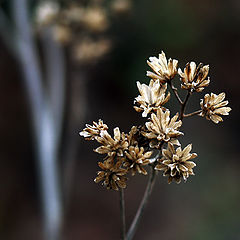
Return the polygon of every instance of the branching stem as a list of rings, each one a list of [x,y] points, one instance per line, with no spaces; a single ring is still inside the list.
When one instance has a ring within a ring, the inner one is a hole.
[[[184,117],[184,113],[186,106],[186,105],[188,101],[190,96],[191,96],[191,92],[189,90],[184,101],[181,105],[180,115],[179,119],[180,118],[181,121]]]
[[[127,235],[126,240],[132,240],[137,228],[139,224],[140,219],[145,209],[147,204],[156,180],[157,173],[156,169],[155,171],[153,165],[151,168],[151,171],[146,189],[142,200],[136,214],[132,223],[128,231]]]
[[[188,114],[183,114],[183,116],[184,118],[189,117],[200,114],[202,111],[203,110],[199,110]]]
[[[183,102],[178,94],[177,89],[177,88],[173,86],[172,81],[169,81],[168,83],[174,94],[176,98],[181,105],[183,105]]]

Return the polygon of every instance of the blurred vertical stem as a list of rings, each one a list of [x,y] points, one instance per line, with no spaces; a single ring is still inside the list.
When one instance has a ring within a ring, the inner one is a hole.
[[[151,172],[149,177],[147,186],[143,197],[139,207],[132,223],[128,231],[127,235],[126,240],[132,240],[138,227],[141,216],[142,216],[147,204],[156,180],[157,172],[158,171],[154,170],[154,166],[151,166]]]
[[[36,143],[36,152],[38,161],[39,169],[44,216],[44,223],[46,239],[51,240],[58,240],[60,237],[60,233],[62,208],[60,198],[58,179],[57,158],[57,141],[55,133],[53,116],[51,107],[44,91],[42,83],[43,81],[36,48],[28,10],[28,4],[27,0],[13,0],[12,11],[13,9],[13,16],[16,29],[17,47],[17,56],[21,65],[24,77],[25,88],[28,96],[32,116],[34,135]]]
[[[61,133],[63,120],[64,111],[65,93],[65,59],[63,49],[59,43],[54,40],[53,31],[53,27],[45,27],[41,32],[41,38],[43,46],[44,57],[44,61],[46,65],[46,75],[48,86],[49,101],[51,108],[54,120],[55,137],[56,141],[56,146],[59,146],[61,137]]]
[[[121,238],[122,240],[126,240],[126,227],[125,212],[125,204],[124,193],[124,189],[121,188],[119,192],[120,194],[120,206],[121,222]]]

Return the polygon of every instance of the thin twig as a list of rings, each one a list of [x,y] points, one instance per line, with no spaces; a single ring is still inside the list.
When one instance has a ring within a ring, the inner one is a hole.
[[[180,115],[179,119],[182,120],[184,116],[184,113],[186,106],[187,103],[191,94],[191,93],[189,90],[184,101],[181,105]]]
[[[203,110],[199,110],[188,114],[184,114],[183,116],[184,118],[189,117],[200,114],[202,111]]]
[[[136,231],[139,224],[140,219],[145,209],[152,191],[153,187],[154,186],[157,174],[156,169],[155,171],[153,166],[151,167],[151,171],[148,182],[143,198],[139,207],[132,223],[128,231],[126,240],[132,240],[133,237]]]
[[[121,188],[119,192],[120,194],[120,206],[121,222],[121,240],[125,240],[126,238],[126,228],[125,207],[124,191],[125,190]]]
[[[168,83],[174,94],[176,98],[181,105],[183,104],[183,102],[178,94],[177,89],[177,88],[173,86],[172,81],[168,81]]]

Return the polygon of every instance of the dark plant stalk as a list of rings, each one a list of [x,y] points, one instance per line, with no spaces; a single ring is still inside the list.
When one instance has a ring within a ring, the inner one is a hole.
[[[132,223],[128,231],[127,235],[126,240],[132,240],[137,229],[138,228],[140,219],[143,214],[144,211],[148,202],[150,196],[152,192],[152,190],[154,186],[157,174],[157,172],[158,171],[154,170],[154,166],[151,166],[151,172],[148,181],[146,189],[143,197],[139,207]]]
[[[183,103],[181,104],[180,115],[179,119],[182,120],[184,116],[184,113],[186,106],[187,103],[191,94],[191,93],[189,90],[188,92],[185,99]]]
[[[168,83],[174,94],[176,98],[181,105],[183,104],[183,102],[178,94],[177,89],[177,88],[173,86],[171,79],[169,82],[168,80]]]
[[[183,114],[183,116],[184,118],[189,117],[200,114],[202,111],[203,110],[199,110],[188,114]]]
[[[124,189],[121,188],[119,192],[120,194],[120,207],[121,223],[121,240],[126,240],[126,225],[125,210],[125,204],[124,193]]]

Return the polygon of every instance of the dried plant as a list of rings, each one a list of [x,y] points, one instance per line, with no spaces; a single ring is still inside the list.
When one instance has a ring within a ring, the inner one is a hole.
[[[112,23],[112,17],[126,13],[131,9],[131,0],[111,0],[109,5],[108,1],[102,1],[90,0],[85,3],[83,2],[74,2],[70,1],[63,4],[50,0],[45,0],[39,3],[36,9],[35,20],[39,33],[47,27],[52,29],[53,38],[60,44],[69,46],[72,58],[79,63],[83,64],[92,64],[96,62],[108,53],[109,53],[112,47],[113,43],[108,31]]]
[[[149,85],[137,83],[137,85],[140,95],[135,98],[134,105],[134,109],[138,112],[142,112],[142,117],[147,118],[142,126],[132,126],[130,132],[127,134],[121,132],[117,126],[114,130],[114,137],[112,138],[108,132],[108,127],[100,119],[98,123],[94,122],[92,126],[87,124],[85,129],[79,133],[87,140],[95,140],[102,145],[93,151],[101,154],[105,154],[104,162],[98,164],[102,170],[98,172],[95,182],[102,182],[107,189],[120,190],[120,197],[122,220],[122,239],[132,239],[155,182],[156,176],[158,171],[163,172],[163,175],[168,177],[168,184],[174,180],[179,184],[182,180],[186,182],[190,175],[194,175],[193,169],[197,164],[191,160],[197,157],[197,153],[190,153],[192,149],[192,144],[189,144],[182,150],[179,138],[184,135],[180,130],[184,118],[196,115],[201,116],[216,123],[223,121],[221,115],[228,115],[231,110],[231,107],[226,107],[229,101],[224,101],[225,97],[225,92],[218,95],[211,93],[211,95],[207,94],[200,101],[200,110],[186,114],[186,105],[193,93],[201,92],[210,84],[209,71],[209,65],[199,64],[197,68],[195,62],[187,63],[183,72],[177,68],[178,60],[167,59],[163,50],[158,58],[153,56],[149,58],[148,64],[154,72],[147,71],[147,76],[151,78]],[[132,177],[137,173],[145,175],[150,174],[146,190],[141,203],[134,219],[127,233],[125,231],[125,221],[123,189],[127,187],[126,180],[130,172]],[[169,86],[180,106],[180,110],[172,118],[170,110],[165,105],[170,97],[170,93],[166,91]],[[174,87],[173,82],[178,73],[182,91],[186,91],[185,101],[180,98],[178,89]],[[175,145],[179,146],[175,149]]]

